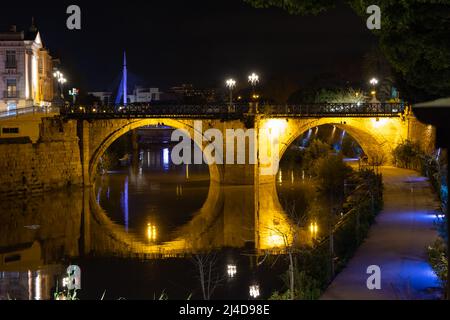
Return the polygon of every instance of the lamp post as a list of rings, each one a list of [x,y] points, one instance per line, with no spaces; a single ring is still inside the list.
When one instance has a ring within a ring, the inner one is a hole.
[[[69,95],[71,95],[73,99],[73,105],[77,104],[76,103],[76,98],[79,92],[80,91],[76,88],[71,89],[73,90],[69,90]]]
[[[235,80],[230,78],[226,81],[226,85],[230,92],[229,93],[230,95],[229,100],[230,98],[229,105],[229,112],[232,107],[233,103],[233,90],[236,86],[236,82]]]
[[[57,80],[61,98],[64,100],[64,85],[67,81],[68,80],[64,77],[63,73],[57,70],[53,75],[56,80]]]
[[[257,74],[253,73],[248,77],[249,84],[250,83],[252,86],[252,96],[256,95],[255,94],[255,88],[258,83],[259,83],[259,76]]]
[[[374,103],[378,103],[378,101],[376,97],[376,86],[377,86],[379,82],[377,78],[372,78],[370,81],[370,83],[372,87],[371,93],[372,97],[372,102]]]
[[[255,90],[256,85],[258,84],[260,80],[258,75],[256,73],[252,73],[248,78],[248,80],[252,87],[252,99],[255,100],[255,113],[258,113],[258,107],[257,102],[256,100],[260,97],[256,95]]]

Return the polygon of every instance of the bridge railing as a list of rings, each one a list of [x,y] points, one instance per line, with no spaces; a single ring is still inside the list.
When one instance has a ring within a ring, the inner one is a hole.
[[[405,111],[405,103],[309,103],[311,104],[291,105],[264,105],[260,107],[260,112],[272,116],[297,116],[302,117],[351,116],[355,117],[386,116],[397,116]]]
[[[282,105],[264,104],[260,105],[254,104],[239,104],[181,105],[139,104],[132,104],[125,106],[79,106],[75,107],[67,106],[61,109],[61,114],[70,118],[86,119],[97,118],[153,118],[162,117],[217,118],[241,118],[246,114],[252,114],[257,113],[273,117],[340,117],[344,116],[355,117],[392,117],[397,116],[405,111],[406,104],[400,103],[315,103],[296,105]]]
[[[0,112],[0,119],[5,119],[17,117],[24,115],[35,114],[41,114],[58,113],[60,108],[56,107],[48,107],[32,106],[34,107],[18,108],[14,109]]]
[[[129,118],[177,117],[209,118],[214,117],[234,117],[239,118],[244,114],[249,112],[249,105],[225,105],[221,104],[201,105],[135,105],[131,104],[126,106],[70,107],[66,107],[60,110],[62,115],[73,118]]]

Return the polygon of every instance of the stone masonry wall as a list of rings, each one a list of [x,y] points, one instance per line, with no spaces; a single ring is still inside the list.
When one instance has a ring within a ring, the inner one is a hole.
[[[70,185],[82,185],[82,180],[80,154],[75,120],[64,123],[57,117],[44,119],[40,126],[40,137],[38,143],[0,143],[0,197],[15,196],[19,194],[37,193],[45,191],[58,189]]]

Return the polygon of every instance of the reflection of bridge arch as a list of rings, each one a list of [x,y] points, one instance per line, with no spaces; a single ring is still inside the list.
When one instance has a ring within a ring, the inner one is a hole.
[[[96,201],[94,189],[91,189],[89,202],[90,222],[90,243],[91,241],[90,249],[101,254],[114,254],[128,256],[137,256],[141,257],[181,255],[192,252],[196,249],[195,244],[204,232],[199,227],[205,227],[210,226],[211,222],[218,213],[218,205],[220,202],[220,192],[217,192],[217,183],[211,183],[207,199],[203,206],[195,215],[194,219],[187,224],[192,225],[197,224],[197,234],[192,230],[188,231],[186,226],[183,227],[174,234],[173,240],[160,244],[150,243],[144,240],[144,235],[140,236],[136,234],[126,232],[123,226],[112,221]]]
[[[144,239],[144,235],[140,236],[126,232],[124,226],[113,222],[99,205],[96,200],[95,192],[91,190],[90,198],[87,209],[90,213],[90,227],[84,230],[89,230],[90,244],[90,250],[98,254],[115,254],[121,256],[154,257],[167,257],[201,252],[228,247],[242,248],[249,243],[253,243],[256,249],[264,250],[285,247],[283,236],[291,231],[288,219],[279,201],[275,185],[263,184],[258,187],[259,204],[256,210],[254,198],[255,186],[224,186],[212,181],[207,199],[201,209],[196,212],[191,220],[173,233],[172,240],[159,244],[152,244]]]
[[[163,119],[121,120],[109,120],[109,123],[96,123],[96,125],[92,127],[89,136],[90,155],[89,158],[89,177],[91,185],[94,181],[96,168],[101,157],[112,143],[122,136],[131,131],[146,126],[155,126],[163,124],[173,128],[183,130],[189,137],[193,137],[195,130],[193,120],[178,120],[167,118],[161,118]],[[214,181],[220,181],[220,173],[218,167],[214,164],[209,165],[210,180]],[[197,132],[203,139],[203,132]],[[195,144],[197,142],[193,140]]]

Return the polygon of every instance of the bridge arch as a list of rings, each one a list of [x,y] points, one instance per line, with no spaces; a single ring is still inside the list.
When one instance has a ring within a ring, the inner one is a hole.
[[[325,125],[334,125],[338,128],[347,132],[358,143],[369,158],[378,160],[383,159],[384,164],[388,164],[392,162],[392,150],[400,143],[406,139],[406,127],[400,118],[338,118],[324,117],[326,118],[302,119],[266,119],[266,124],[270,126],[270,122],[275,122],[281,128],[282,132],[280,139],[280,160],[291,144],[309,130],[318,127]]]
[[[95,172],[100,159],[113,142],[130,131],[143,127],[148,126],[164,125],[176,129],[183,130],[190,138],[194,137],[194,132],[198,133],[203,139],[203,132],[196,131],[193,120],[178,120],[167,118],[151,118],[147,119],[127,120],[110,120],[116,124],[112,125],[95,123],[91,128],[89,145],[91,149],[89,160],[89,179],[90,184],[93,184],[95,179]],[[220,181],[220,172],[218,166],[215,164],[209,164],[210,181]],[[202,146],[197,145],[202,150]],[[197,144],[195,140],[191,139],[195,143]],[[209,156],[205,154],[207,158]],[[207,162],[212,163],[212,161]]]

